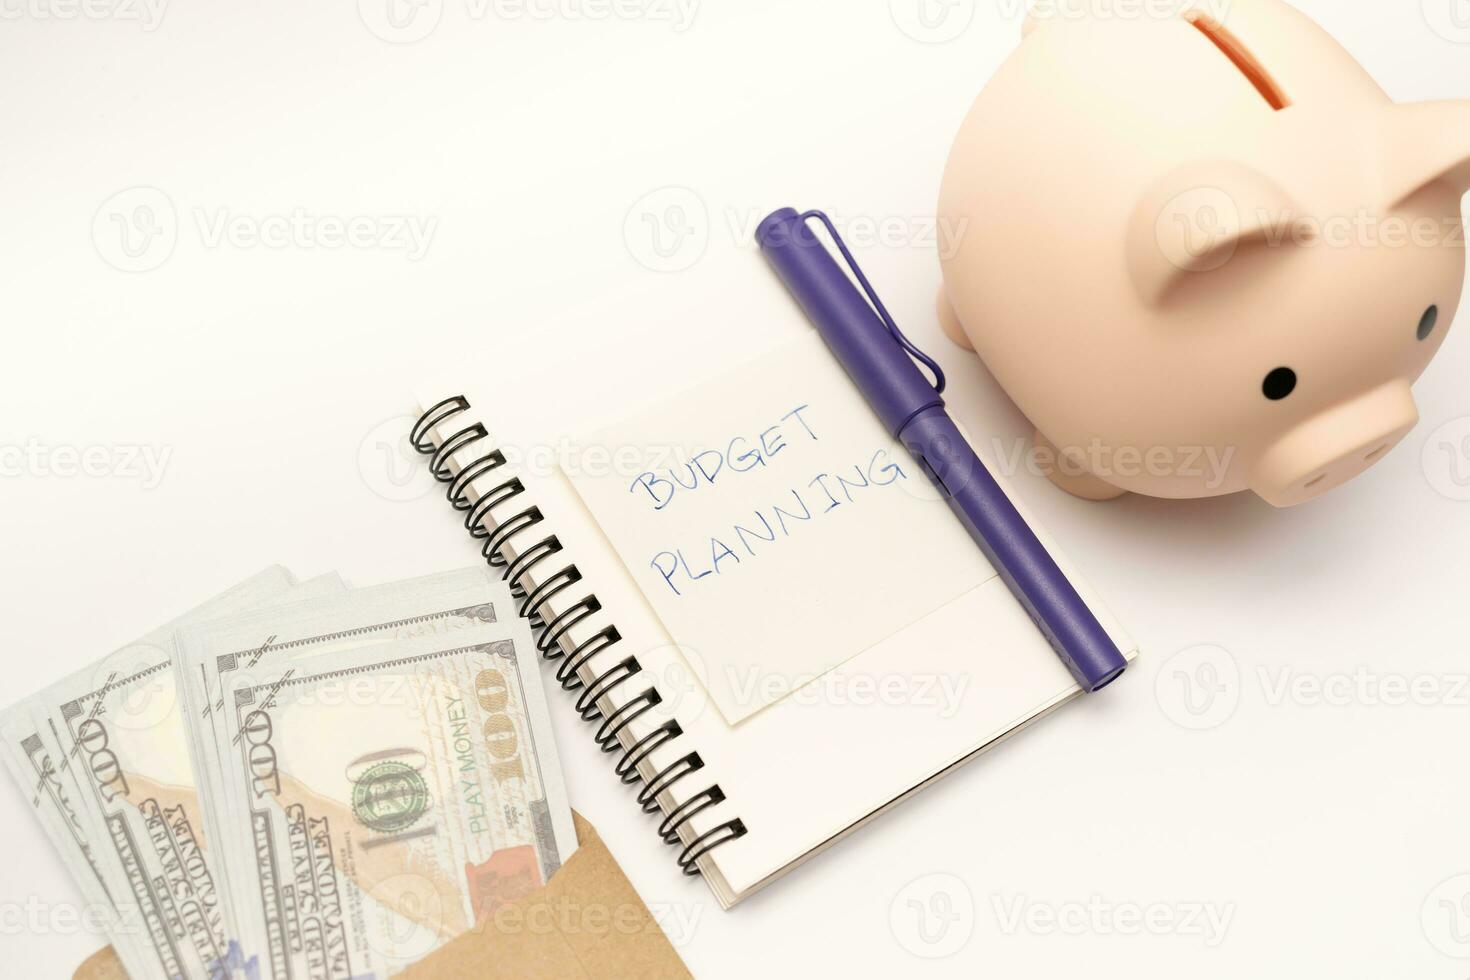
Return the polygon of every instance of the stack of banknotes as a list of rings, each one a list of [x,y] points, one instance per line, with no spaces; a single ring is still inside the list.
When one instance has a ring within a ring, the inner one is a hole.
[[[529,628],[516,614],[507,588],[484,568],[353,590],[334,575],[302,582],[276,566],[0,714],[0,735],[8,765],[90,906],[105,910],[114,950],[134,978],[382,978],[396,972],[544,883],[574,851],[576,841]]]

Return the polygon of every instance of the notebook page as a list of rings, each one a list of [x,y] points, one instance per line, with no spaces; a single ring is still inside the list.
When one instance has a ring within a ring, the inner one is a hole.
[[[728,798],[680,829],[685,843],[732,818],[741,818],[750,833],[718,848],[699,861],[715,894],[726,907],[896,799],[1079,693],[1068,674],[997,578],[859,655],[855,660],[736,727],[725,720],[692,674],[689,659],[671,639],[562,470],[553,465],[518,466],[527,492],[494,509],[497,517],[507,518],[534,501],[546,520],[528,542],[554,530],[584,575],[585,591],[595,593],[624,638],[580,671],[588,682],[629,654],[637,657],[643,670],[620,697],[654,684],[664,699],[627,734],[628,745],[672,717],[685,733],[655,752],[639,769],[650,776],[691,750],[698,750],[706,767],[660,795],[668,811],[714,782],[725,789]],[[419,390],[422,409],[448,394],[464,393],[475,408],[439,432],[439,438],[477,419],[490,429],[488,444],[507,447],[514,459],[556,458],[536,450],[564,446],[565,420],[499,398],[494,385],[448,382]],[[1037,532],[1121,648],[1133,656],[1134,644],[1041,528]],[[569,608],[584,591],[570,589],[547,604],[550,618]],[[563,645],[569,648],[589,638],[603,619],[573,629]],[[547,574],[564,562],[546,562]],[[477,445],[464,458],[486,450]]]
[[[913,460],[885,431],[864,399],[818,337],[810,333],[622,422],[579,438],[566,466],[574,485],[676,643],[689,652],[697,672],[726,721],[738,724],[997,575]]]

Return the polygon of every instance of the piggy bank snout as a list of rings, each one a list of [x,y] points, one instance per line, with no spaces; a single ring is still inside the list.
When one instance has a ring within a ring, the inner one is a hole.
[[[1287,507],[1308,501],[1352,479],[1382,459],[1418,422],[1418,412],[1407,382],[1391,382],[1301,422],[1265,449],[1251,473],[1251,489],[1273,506]]]

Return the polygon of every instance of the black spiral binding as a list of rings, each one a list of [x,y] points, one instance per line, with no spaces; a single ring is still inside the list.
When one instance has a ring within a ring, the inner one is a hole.
[[[465,514],[464,525],[473,538],[483,541],[482,554],[491,566],[500,569],[519,605],[517,611],[537,632],[536,650],[548,661],[558,661],[555,677],[566,691],[580,691],[574,706],[584,720],[600,723],[593,737],[604,753],[621,752],[613,769],[624,783],[644,782],[635,799],[647,814],[659,810],[658,795],[705,766],[698,752],[693,750],[645,780],[637,767],[661,746],[684,734],[677,721],[669,720],[625,748],[619,738],[622,732],[662,701],[658,691],[650,685],[605,716],[597,703],[612,691],[635,685],[642,668],[631,654],[585,685],[579,674],[581,667],[622,640],[615,626],[609,625],[566,652],[560,643],[575,626],[602,610],[601,602],[590,592],[548,621],[544,615],[547,603],[582,582],[581,572],[571,562],[545,578],[533,589],[526,588],[526,573],[564,550],[554,533],[527,547],[512,561],[501,552],[507,542],[543,522],[543,514],[531,505],[487,530],[482,520],[495,508],[522,495],[526,489],[520,480],[510,476],[472,500],[471,484],[495,479],[495,471],[506,464],[504,455],[493,447],[454,472],[450,458],[489,438],[480,422],[458,429],[437,445],[432,438],[434,430],[472,407],[463,395],[442,400],[425,411],[412,428],[410,441],[416,451],[428,457],[431,472],[438,481],[447,485],[446,497],[455,510]],[[699,875],[697,860],[721,845],[744,836],[748,830],[740,819],[732,819],[703,832],[682,848],[677,859],[685,875]],[[666,844],[679,844],[679,830],[701,812],[727,799],[719,784],[711,784],[666,815],[656,830]]]

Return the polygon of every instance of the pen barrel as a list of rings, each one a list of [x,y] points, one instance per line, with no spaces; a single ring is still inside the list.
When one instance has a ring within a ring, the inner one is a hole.
[[[891,435],[896,437],[910,419],[928,407],[942,406],[943,400],[926,377],[901,349],[899,344],[820,239],[794,209],[786,208],[769,215],[756,230],[761,250],[857,387],[866,394],[868,401]]]
[[[1126,660],[1083,600],[945,412],[940,394],[914,363],[905,348],[797,211],[786,207],[768,216],[756,230],[761,250],[888,431],[923,465],[964,527],[1082,688],[1090,692],[1100,689],[1124,671]]]
[[[1083,689],[1092,693],[1124,672],[1126,660],[1092,611],[945,412],[936,408],[913,417],[900,433],[900,440],[922,466],[988,560]]]

